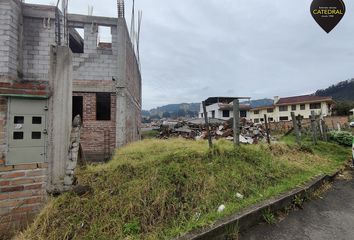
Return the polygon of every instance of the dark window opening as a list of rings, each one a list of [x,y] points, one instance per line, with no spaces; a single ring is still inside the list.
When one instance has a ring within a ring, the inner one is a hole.
[[[246,118],[247,116],[247,111],[243,110],[241,110],[240,113],[240,117],[242,118]]]
[[[32,124],[42,124],[42,117],[32,117]]]
[[[275,111],[272,109],[267,109],[267,113],[273,113]]]
[[[41,139],[41,132],[32,132],[32,139]]]
[[[23,140],[24,138],[24,133],[22,132],[14,132],[13,135],[13,139],[16,140]]]
[[[111,120],[111,94],[109,93],[96,93],[96,120],[102,120],[104,121]]]
[[[72,120],[74,120],[74,118],[78,115],[80,115],[82,121],[83,117],[83,96],[73,96],[72,114]]]
[[[279,106],[279,111],[288,111],[288,106]]]
[[[314,104],[310,104],[310,109],[321,109],[321,103],[312,103]]]
[[[280,117],[280,121],[288,121],[289,118],[287,116],[285,117]]]
[[[292,107],[291,105],[292,111],[296,111],[297,107],[296,105],[292,105]]]
[[[259,110],[255,110],[254,113],[255,115],[256,113],[256,115],[260,113],[260,111]]]
[[[268,120],[269,122],[273,122],[274,121],[273,118],[269,117]]]
[[[223,117],[225,118],[230,117],[230,110],[223,110]]]
[[[215,111],[212,111],[212,118],[215,118]]]
[[[300,106],[300,110],[305,110],[306,106],[305,108],[305,104],[301,104]]]
[[[22,116],[15,116],[14,119],[14,124],[24,124],[24,117]]]
[[[72,52],[75,53],[84,53],[84,29],[82,28],[69,28],[69,46]]]

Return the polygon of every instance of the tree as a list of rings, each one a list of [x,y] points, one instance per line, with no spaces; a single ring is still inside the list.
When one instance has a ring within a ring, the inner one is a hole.
[[[351,102],[349,102],[339,101],[335,106],[333,110],[334,110],[335,115],[340,116],[347,116],[351,113],[349,111],[354,108],[354,104]]]

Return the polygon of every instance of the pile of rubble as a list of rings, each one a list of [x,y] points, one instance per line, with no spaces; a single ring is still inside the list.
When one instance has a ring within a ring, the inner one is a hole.
[[[166,139],[176,137],[182,137],[188,139],[192,139],[196,140],[207,139],[208,137],[206,125],[203,119],[195,119],[188,121],[164,121],[161,125],[159,130],[160,132],[159,137],[162,139]],[[262,124],[255,124],[245,119],[241,119],[240,138],[240,142],[248,144],[256,144],[260,141],[266,141],[267,134],[265,128]],[[233,120],[231,119],[227,121],[216,119],[211,119],[209,123],[210,133],[213,139],[224,139],[228,140],[233,141]]]

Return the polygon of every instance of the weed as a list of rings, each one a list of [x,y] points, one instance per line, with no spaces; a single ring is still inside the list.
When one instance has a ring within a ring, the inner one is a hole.
[[[295,195],[293,202],[294,206],[299,208],[301,209],[303,208],[304,198],[303,198],[299,195]]]
[[[239,230],[238,221],[237,223],[232,225],[226,226],[226,240],[238,240],[239,238]]]
[[[312,193],[310,197],[313,198],[321,198],[323,194],[329,190],[330,188],[331,190],[332,184],[330,182],[326,181],[322,184],[322,186]]]
[[[123,233],[126,235],[135,235],[139,234],[141,229],[140,228],[140,223],[138,219],[135,219],[130,222],[123,225]]]
[[[264,211],[262,215],[263,218],[265,222],[267,222],[268,224],[272,224],[271,225],[276,223],[276,218],[273,212],[269,209],[268,209]]]

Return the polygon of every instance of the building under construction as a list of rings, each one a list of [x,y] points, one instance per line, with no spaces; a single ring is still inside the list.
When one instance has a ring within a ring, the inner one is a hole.
[[[60,6],[35,5],[26,4],[19,0],[0,0],[0,217],[6,220],[1,223],[22,222],[38,210],[45,199],[47,190],[64,184],[65,176],[68,172],[67,159],[71,148],[70,135],[72,128],[71,122],[77,114],[82,117],[81,142],[83,156],[88,160],[103,160],[108,158],[116,148],[140,138],[141,106],[141,79],[136,42],[131,40],[124,14],[124,1],[118,1],[118,17],[114,18],[72,14],[67,13],[67,1],[63,0]],[[99,37],[102,28],[108,30],[111,36],[108,41],[101,41]]]

